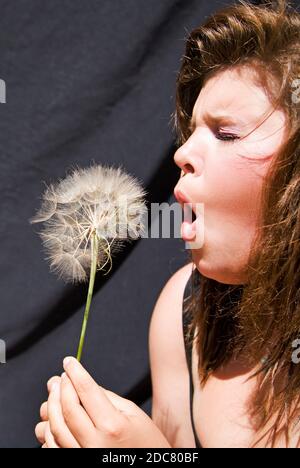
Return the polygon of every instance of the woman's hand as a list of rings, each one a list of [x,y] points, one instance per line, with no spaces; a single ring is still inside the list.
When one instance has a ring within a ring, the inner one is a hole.
[[[65,358],[64,363],[65,372],[61,378],[55,377],[48,382],[49,396],[48,402],[43,404],[41,408],[41,414],[42,422],[36,426],[36,435],[38,439],[45,448],[122,448],[137,448],[141,447],[150,448],[171,447],[166,438],[153,422],[151,418],[134,403],[118,395],[99,386],[75,358]]]

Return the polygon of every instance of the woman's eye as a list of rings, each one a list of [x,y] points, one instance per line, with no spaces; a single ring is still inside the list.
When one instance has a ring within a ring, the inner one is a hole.
[[[216,134],[216,138],[220,140],[228,142],[232,142],[240,138],[236,135],[228,133],[222,132],[217,132]]]

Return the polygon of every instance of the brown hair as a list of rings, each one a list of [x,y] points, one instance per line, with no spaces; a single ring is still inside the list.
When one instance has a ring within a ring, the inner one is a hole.
[[[198,368],[201,381],[204,386],[211,373],[237,355],[247,356],[247,360],[255,369],[253,376],[257,378],[257,387],[249,402],[249,409],[256,432],[263,435],[254,445],[265,436],[267,445],[274,446],[278,437],[284,434],[287,446],[299,414],[300,406],[300,367],[292,362],[292,342],[300,336],[300,155],[299,100],[295,95],[294,82],[300,77],[300,15],[288,2],[281,0],[255,5],[241,0],[236,4],[226,7],[207,19],[203,25],[193,30],[187,39],[185,52],[177,78],[176,99],[176,110],[173,117],[177,135],[177,146],[183,144],[190,136],[190,122],[194,104],[205,81],[214,74],[232,67],[247,65],[257,70],[261,85],[265,88],[275,107],[285,110],[288,123],[287,138],[272,162],[264,182],[262,195],[261,218],[246,267],[247,285],[226,285],[200,275],[199,288],[193,288],[189,304],[193,317],[190,329],[190,337],[197,330],[194,338],[199,357]]]

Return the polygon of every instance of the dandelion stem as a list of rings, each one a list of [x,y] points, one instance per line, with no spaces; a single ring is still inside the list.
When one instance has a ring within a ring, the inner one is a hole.
[[[82,354],[82,351],[84,343],[86,331],[90,308],[93,292],[96,273],[97,269],[98,249],[98,238],[96,232],[94,231],[91,237],[91,268],[89,281],[89,285],[87,299],[82,327],[80,339],[77,354],[77,360],[80,362]]]

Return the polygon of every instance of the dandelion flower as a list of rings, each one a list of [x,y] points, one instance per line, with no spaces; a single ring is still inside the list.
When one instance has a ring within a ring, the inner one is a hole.
[[[144,231],[145,227],[143,219],[147,212],[144,197],[146,193],[135,178],[124,172],[120,167],[116,168],[99,165],[94,165],[86,169],[76,168],[65,178],[54,185],[47,186],[42,198],[42,204],[40,209],[30,221],[32,223],[43,223],[43,228],[40,234],[45,249],[48,255],[45,259],[50,260],[50,269],[56,273],[67,282],[79,283],[89,281],[89,288],[84,320],[77,358],[80,360],[95,279],[96,272],[104,269],[110,262],[109,272],[112,267],[112,255],[121,250],[125,242],[139,237]]]

